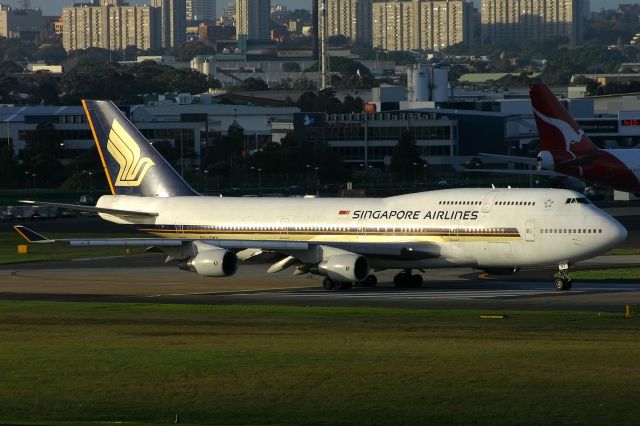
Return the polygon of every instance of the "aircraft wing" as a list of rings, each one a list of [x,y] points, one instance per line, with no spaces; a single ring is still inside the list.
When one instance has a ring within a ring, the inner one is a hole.
[[[558,164],[557,166],[561,166],[572,167],[580,166],[588,163],[591,162],[598,157],[598,153],[593,153],[587,155],[581,156],[574,159],[563,162]]]
[[[13,227],[28,243],[51,243],[66,244],[72,246],[85,246],[144,247],[152,246],[161,247],[179,247],[197,241],[202,241],[213,246],[230,249],[243,249],[260,247],[269,250],[305,250],[309,248],[309,244],[305,242],[289,241],[281,241],[239,240],[207,240],[171,238],[86,238],[60,239],[50,239],[22,225],[17,225]]]
[[[197,241],[213,246],[236,251],[249,250],[264,252],[273,252],[290,255],[294,255],[311,250],[316,250],[321,246],[336,248],[366,256],[377,257],[387,257],[412,260],[430,258],[436,258],[440,256],[440,248],[437,244],[427,243],[382,243],[337,242],[282,240],[221,240],[166,238],[85,238],[63,239],[50,239],[22,225],[17,225],[13,227],[27,242],[42,244],[54,243],[75,246],[96,247],[100,246],[123,247],[145,247],[162,251],[166,251],[187,246]]]
[[[537,158],[526,157],[514,156],[503,155],[483,153],[479,153],[478,155],[484,158],[491,159],[502,162],[512,162],[516,163],[525,164],[536,167],[538,166],[538,162]]]
[[[142,211],[135,211],[116,209],[70,204],[62,203],[44,202],[29,200],[19,200],[20,203],[62,208],[70,210],[85,212],[112,214],[110,215],[126,218],[143,218],[158,217],[158,212]]]
[[[523,169],[471,169],[458,166],[455,171],[461,172],[476,173],[499,174],[527,175],[546,176],[554,177],[561,176],[567,176],[563,174],[556,172],[552,170],[540,169],[542,170],[534,169],[529,170]]]

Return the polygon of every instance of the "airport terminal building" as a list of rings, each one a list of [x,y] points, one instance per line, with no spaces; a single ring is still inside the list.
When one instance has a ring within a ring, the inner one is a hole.
[[[390,163],[393,150],[404,131],[408,130],[412,133],[421,156],[432,164],[449,164],[454,156],[458,155],[458,122],[444,117],[436,117],[433,113],[393,111],[395,112],[350,114],[304,113],[294,114],[294,135],[311,143],[318,142],[327,143],[340,155],[344,162],[355,167],[370,167],[383,168]]]
[[[146,138],[153,142],[167,141],[174,146],[182,145],[185,155],[186,164],[193,163],[199,164],[202,148],[208,144],[210,135],[216,131],[224,135],[231,124],[235,122],[242,126],[248,139],[257,144],[265,143],[271,140],[271,124],[277,121],[291,122],[293,114],[300,110],[294,107],[277,108],[256,106],[217,104],[191,104],[187,105],[169,104],[156,104],[158,105],[122,107],[122,109]],[[0,143],[12,146],[16,155],[20,158],[25,147],[25,135],[42,123],[52,123],[62,141],[59,152],[60,158],[64,163],[71,163],[79,154],[95,146],[84,110],[81,106],[0,106]]]
[[[292,132],[298,137],[310,142],[327,142],[351,168],[372,167],[383,169],[390,164],[393,149],[405,130],[410,129],[423,159],[434,165],[461,164],[481,152],[496,154],[519,155],[525,146],[538,138],[530,103],[525,99],[484,106],[482,111],[461,104],[445,103],[435,108],[398,109],[394,109],[358,114],[330,114],[318,112],[301,113],[297,107],[267,107],[252,105],[159,102],[122,108],[143,134],[152,142],[166,141],[175,146],[182,146],[186,164],[200,164],[202,149],[212,143],[212,135],[216,133],[224,134],[232,123],[237,123],[244,129],[248,151],[254,150],[269,142],[278,142],[288,133]],[[94,143],[83,109],[79,106],[1,106],[0,111],[0,143],[12,146],[16,155],[20,158],[25,147],[25,135],[42,123],[53,123],[61,141],[59,152],[62,162],[69,164],[82,152],[93,147]],[[594,102],[583,98],[569,101],[569,109],[587,134],[601,147],[632,147],[640,143],[640,108],[626,109],[615,114],[594,114]]]

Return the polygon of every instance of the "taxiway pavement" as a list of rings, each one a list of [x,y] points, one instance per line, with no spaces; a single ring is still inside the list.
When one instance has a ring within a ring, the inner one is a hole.
[[[286,271],[276,274],[265,274],[267,265],[241,265],[237,275],[226,278],[208,278],[176,269],[175,264],[165,265],[160,255],[143,255],[60,262],[10,265],[0,266],[0,300],[28,300],[208,304],[264,304],[306,306],[361,306],[439,308],[551,310],[624,311],[624,304],[640,304],[640,282],[574,282],[573,290],[562,292],[554,290],[551,277],[553,269],[532,269],[507,277],[485,275],[471,269],[452,269],[430,270],[423,274],[425,285],[419,289],[396,289],[391,282],[396,271],[384,271],[377,274],[380,284],[375,288],[356,288],[340,291],[326,291],[321,288],[321,278],[313,276],[294,276]],[[640,255],[623,256],[603,256],[579,264],[578,268],[637,266],[640,262]]]

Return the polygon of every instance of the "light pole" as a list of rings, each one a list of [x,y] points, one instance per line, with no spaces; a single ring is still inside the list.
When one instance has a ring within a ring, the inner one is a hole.
[[[320,196],[319,195],[319,169],[321,169],[317,166],[315,167],[316,177],[316,197]]]
[[[261,196],[261,173],[262,169],[260,168],[257,169],[258,173],[258,182],[259,196]]]
[[[249,179],[253,178],[253,173],[257,171],[257,168],[253,166],[251,166],[250,169],[251,172],[248,179],[251,180]],[[249,187],[251,186],[249,181],[247,181],[247,188],[251,188]],[[255,182],[256,181],[252,182],[255,183]]]
[[[204,170],[205,180],[205,195],[208,191],[208,170]]]
[[[183,140],[183,135],[182,130],[181,128],[179,132],[180,138],[180,160],[181,176],[184,177],[184,159]]]
[[[93,171],[89,171],[88,173],[89,177],[89,184],[90,194],[94,193],[93,192]]]
[[[310,185],[310,165],[308,164],[306,164],[307,182],[306,188],[306,192],[307,194],[309,193]]]
[[[427,180],[426,175],[427,177],[427,172],[428,164],[425,162],[423,165],[423,181],[425,189],[427,188]]]
[[[36,173],[32,173],[31,175],[33,179],[33,188],[35,191],[36,185],[36,179],[37,175]]]
[[[417,186],[417,167],[418,163],[417,162],[413,162],[414,174],[414,188],[418,187]]]

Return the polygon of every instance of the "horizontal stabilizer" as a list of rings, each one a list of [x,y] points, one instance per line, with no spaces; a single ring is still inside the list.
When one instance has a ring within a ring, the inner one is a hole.
[[[91,206],[87,206],[72,204],[60,203],[44,202],[28,200],[19,200],[21,203],[55,207],[71,210],[85,212],[109,214],[120,217],[144,218],[157,217],[159,213],[155,212],[135,211],[116,209],[106,208]]]
[[[600,155],[597,153],[588,154],[583,156],[577,157],[577,158],[560,163],[556,166],[561,167],[578,167],[591,162],[596,159]]]
[[[511,162],[516,163],[525,164],[536,167],[538,166],[538,158],[526,157],[514,156],[493,154],[483,153],[479,153],[478,155],[489,160],[500,162]]]
[[[21,225],[17,225],[13,227],[15,231],[19,233],[27,242],[54,242],[54,240],[50,240],[38,233],[32,230]]]
[[[564,174],[550,170],[543,169],[541,170],[533,169],[529,170],[523,169],[473,169],[461,168],[456,171],[461,172],[477,173],[498,174],[527,175],[544,176],[548,176],[552,177],[557,176],[566,176]]]

